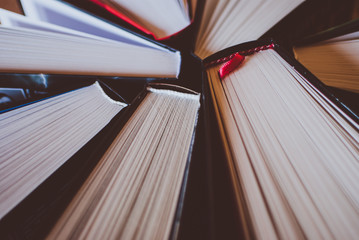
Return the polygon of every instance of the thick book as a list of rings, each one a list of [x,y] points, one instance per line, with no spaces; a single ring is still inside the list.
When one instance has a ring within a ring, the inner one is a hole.
[[[173,186],[178,188],[178,182],[187,183],[187,187],[181,189],[176,204],[169,207],[176,210],[170,221],[162,228],[152,218],[168,211],[163,211],[164,206],[158,207],[161,201],[149,200],[149,205],[143,205],[142,196],[157,196],[157,194],[134,192],[139,186],[133,185],[124,192],[116,188],[122,183],[114,180],[114,172],[122,172],[126,169],[141,172],[147,163],[140,164],[132,169],[130,163],[123,168],[107,169],[106,159],[111,159],[117,146],[110,146],[114,139],[128,133],[125,126],[118,131],[109,130],[111,136],[99,139],[109,139],[101,154],[93,153],[99,163],[93,163],[87,173],[75,174],[74,178],[80,178],[66,198],[50,199],[44,207],[39,206],[30,214],[33,200],[26,200],[5,217],[1,227],[12,230],[9,237],[29,235],[53,238],[74,237],[140,238],[171,239],[271,238],[275,239],[308,238],[356,239],[358,226],[357,161],[359,156],[358,118],[348,105],[273,41],[246,41],[258,39],[302,1],[247,2],[243,1],[198,1],[195,19],[187,36],[175,35],[168,42],[181,50],[181,70],[177,79],[150,79],[161,82],[173,82],[201,92],[201,104],[194,148],[187,151],[193,155],[190,166]],[[74,20],[78,15],[66,16],[66,10],[59,18],[51,18],[26,12],[29,18],[69,28],[75,27]],[[29,199],[48,194],[58,180],[51,180],[39,187]],[[49,219],[45,233],[38,234],[30,230],[36,219]],[[60,1],[27,0],[27,2],[38,3],[40,8],[47,6],[45,13],[51,13],[51,1],[58,6],[72,7]],[[135,140],[123,143],[138,149],[147,146],[151,147],[152,140],[143,140],[142,145]],[[111,76],[103,81],[114,89],[121,88],[116,81],[124,77]],[[109,189],[113,187],[133,200],[133,204],[122,199]],[[149,115],[155,118],[167,114],[162,105],[155,112],[149,111]],[[59,170],[59,175],[53,174],[50,179],[63,179],[67,170]],[[131,206],[150,207],[144,212],[130,211]],[[134,78],[122,86],[129,91],[133,90]],[[80,149],[78,155],[91,154],[90,147]],[[166,158],[161,146],[152,151]],[[159,121],[158,127],[168,128],[168,121]],[[136,160],[141,158],[132,150],[127,153]],[[133,114],[126,115],[135,117],[138,104],[135,99]],[[134,124],[129,117],[119,125]],[[136,181],[142,181],[141,176],[130,173]],[[24,219],[21,227],[16,225],[17,219]],[[174,151],[180,146],[172,145],[169,152]],[[103,170],[108,172],[108,179],[104,178]],[[161,171],[155,167],[147,172]],[[181,133],[175,133],[174,138],[180,137]],[[151,133],[151,129],[138,131]],[[140,96],[148,95],[147,89]],[[92,35],[83,29],[75,29]],[[112,209],[109,215],[104,209]],[[168,174],[167,169],[163,169],[163,174]],[[177,113],[174,109],[169,116]],[[93,144],[100,142],[97,137]],[[119,157],[124,155],[119,149]],[[56,212],[51,219],[52,210]],[[73,7],[72,11],[80,11]],[[92,210],[86,212],[82,208]],[[192,94],[197,100],[198,95]],[[70,160],[69,164],[77,162]],[[152,43],[149,39],[141,38]]]
[[[30,18],[4,10],[0,11],[1,50],[2,54],[0,72],[34,73],[47,73],[89,75],[140,77],[177,77],[180,70],[181,59],[180,52],[165,46],[144,39],[80,11],[59,3],[62,9],[55,5],[59,9],[66,15],[59,21],[70,22],[79,25],[82,31],[68,28]]]
[[[258,238],[288,239],[295,238],[339,238],[354,239],[357,234],[355,229],[359,219],[355,209],[359,199],[354,178],[358,176],[355,167],[359,156],[358,133],[358,117],[341,102],[313,75],[276,45],[270,42],[248,42],[228,49],[211,56],[204,61],[205,73],[208,82],[207,95],[213,102],[215,120],[208,117],[207,121],[215,121],[219,127],[217,131],[223,145],[223,155],[227,162],[239,219],[243,237],[247,239]],[[212,137],[212,148],[220,143]],[[235,58],[242,55],[240,66]]]
[[[97,83],[97,84],[50,98],[1,113],[2,143],[1,169],[2,173],[1,187],[2,185],[0,216],[2,218],[16,205],[38,186],[60,166],[100,131],[104,126],[108,124],[113,117],[123,109],[126,105],[110,100]],[[102,109],[102,113],[98,112]]]

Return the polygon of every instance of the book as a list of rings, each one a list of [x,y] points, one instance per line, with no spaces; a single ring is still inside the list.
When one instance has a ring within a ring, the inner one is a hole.
[[[195,45],[195,54],[203,59],[217,52],[226,48],[240,43],[257,40],[280,20],[288,14],[304,1],[299,0],[293,1],[276,1],[242,1],[238,3],[238,1],[230,1],[226,2],[220,1],[209,1],[204,4],[203,14],[201,20],[200,26],[197,35]]]
[[[153,39],[162,41],[174,37],[190,27],[194,20],[195,14],[196,12],[197,0],[186,1],[188,0],[178,1],[144,2],[139,1],[133,2],[130,4],[125,1],[90,0],[78,1],[73,1],[71,0],[66,2],[86,8],[99,9],[110,14],[127,25],[130,26],[135,30]]]
[[[0,119],[2,132],[1,141],[1,173],[0,218],[2,218],[16,205],[38,186],[60,166],[100,131],[117,113],[127,105],[112,100],[107,97],[97,82],[94,85],[46,99],[41,101],[2,113]]]
[[[112,1],[102,0],[99,1],[95,0],[93,2],[105,8],[110,10],[115,14],[125,20],[132,23],[138,28],[146,33],[153,35],[155,39],[160,39],[167,38],[173,35],[187,27],[191,24],[191,20],[190,3],[187,1],[166,1],[150,2],[134,1],[130,3],[126,1],[116,0]],[[152,11],[148,11],[149,8]]]
[[[355,239],[357,235],[356,226],[359,222],[359,217],[356,210],[359,199],[356,188],[357,162],[359,155],[358,119],[355,115],[350,117],[339,108],[340,103],[334,104],[335,99],[323,89],[323,85],[313,76],[307,75],[302,67],[273,44],[262,45],[251,42],[220,52],[206,60],[209,94],[212,99],[227,162],[233,185],[233,190],[237,204],[238,215],[243,228],[243,235],[246,239],[259,238],[285,239],[298,238],[335,238]],[[234,65],[237,54],[246,55],[241,65]],[[225,76],[220,70],[226,71],[225,66],[233,70]]]
[[[20,2],[24,10],[24,15],[33,20],[49,23],[67,28],[68,29],[75,30],[97,36],[123,42],[132,43],[135,45],[149,45],[155,48],[160,48],[158,43],[149,41],[134,34],[126,29],[120,27],[102,19],[100,19],[78,8],[60,1],[53,0],[49,1],[25,0]]]
[[[63,171],[62,175],[53,174],[47,185],[38,186],[30,201],[25,200],[0,222],[0,229],[11,229],[3,234],[12,237],[30,235],[38,238],[72,236],[147,238],[212,239],[297,238],[335,238],[356,239],[358,220],[357,209],[358,197],[356,192],[358,149],[358,118],[356,114],[302,65],[287,54],[274,41],[247,41],[257,39],[303,1],[245,2],[198,1],[194,20],[185,36],[175,35],[168,41],[181,49],[181,71],[175,84],[187,85],[202,93],[198,130],[200,134],[195,143],[200,148],[197,153],[190,148],[187,154],[194,154],[188,172],[173,182],[189,183],[180,193],[171,209],[177,208],[177,213],[172,213],[160,230],[152,219],[163,213],[162,208],[146,208],[152,213],[124,212],[130,208],[115,208],[121,204],[144,206],[140,198],[133,197],[126,202],[116,198],[115,193],[109,190],[103,196],[90,182],[99,182],[102,190],[110,188],[101,171],[102,162],[94,164],[86,173],[76,174],[66,181],[76,185],[67,198],[48,189],[64,180],[68,169]],[[102,159],[105,153],[117,135],[130,130],[125,127],[120,131],[109,128],[113,137],[96,138],[95,144],[107,139],[108,145],[94,159]],[[67,17],[65,12],[54,24],[69,28],[75,27],[77,13]],[[31,207],[41,194],[46,196],[53,195],[43,207]],[[136,150],[152,144],[151,140],[144,140],[145,144],[130,142]],[[97,207],[86,213],[81,208],[87,208],[93,199]],[[91,148],[82,148],[78,154],[92,154]],[[48,6],[46,11],[50,13],[62,0]],[[160,204],[158,193],[153,195],[153,204]],[[116,87],[116,76],[112,76],[109,86]],[[118,227],[110,218],[126,222]],[[40,230],[42,224],[46,225],[45,233],[37,234]],[[154,149],[154,154],[161,154],[163,147]],[[147,114],[160,117],[159,113],[151,110]],[[129,80],[125,87],[129,92],[132,88]],[[136,187],[127,189],[131,195],[136,191]],[[46,22],[51,21],[41,16],[37,20]],[[167,128],[169,124],[158,123],[161,128]],[[129,218],[122,218],[122,213],[128,213]],[[120,215],[114,211],[106,212],[112,208],[106,206],[112,206]],[[66,26],[60,25],[66,21],[71,22]],[[103,209],[98,201],[106,203]],[[123,123],[132,124],[131,118]],[[76,223],[66,222],[67,217]],[[108,181],[114,180],[110,173]],[[138,194],[148,196],[146,191]],[[170,114],[166,110],[160,114]],[[121,172],[122,168],[112,169]],[[130,156],[136,152],[129,151]],[[96,228],[90,229],[92,223]]]
[[[358,78],[359,74],[358,67],[359,61],[356,52],[357,54],[359,43],[359,22],[357,19],[342,25],[306,38],[301,44],[299,41],[293,49],[296,59],[304,65],[324,83],[332,87],[336,87],[348,91],[359,93],[359,85]]]
[[[179,74],[180,66],[180,52],[160,46],[117,28],[113,27],[109,24],[88,16],[83,21],[93,20],[93,22],[101,22],[101,26],[96,25],[89,21],[86,25],[98,30],[103,25],[108,27],[107,32],[112,31],[111,27],[118,30],[112,34],[116,37],[116,40],[95,36],[58,26],[34,20],[2,10],[0,13],[2,38],[1,43],[2,59],[0,72],[37,73],[41,71],[44,73],[60,73],[84,75],[105,75],[109,76],[119,75],[123,76],[170,77],[175,77]]]

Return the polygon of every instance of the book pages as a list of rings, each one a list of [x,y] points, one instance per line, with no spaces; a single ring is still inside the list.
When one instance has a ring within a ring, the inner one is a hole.
[[[199,95],[149,88],[148,93],[114,141],[68,207],[48,237],[48,239],[81,238],[100,239],[168,239],[171,230],[177,205],[186,165],[188,159],[199,107]]]
[[[294,0],[290,1],[284,0],[228,0],[224,1],[212,0],[206,1],[195,46],[195,54],[203,59],[225,48],[245,42],[256,40],[305,0]]]
[[[100,131],[126,104],[114,101],[106,96],[99,85],[96,84],[91,86],[63,94],[6,112],[0,115],[0,127],[1,131],[0,144],[0,149],[1,153],[0,160],[0,219],[37,187],[56,170]]]
[[[244,192],[250,218],[244,221],[250,221],[258,238],[297,239],[355,239],[358,235],[359,214],[358,175],[359,137],[357,124],[346,120],[338,109],[334,108],[328,100],[273,50],[266,50],[247,57],[240,67],[221,81],[218,76],[218,67],[213,67],[207,71],[216,110],[217,117],[223,125],[223,139],[227,142],[229,155],[238,175],[238,185]]]

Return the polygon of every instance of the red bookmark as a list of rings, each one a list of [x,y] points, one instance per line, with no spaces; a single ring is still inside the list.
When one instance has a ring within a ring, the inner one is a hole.
[[[237,67],[241,65],[245,58],[245,56],[241,55],[238,53],[236,53],[230,60],[223,64],[219,70],[219,75],[221,79],[222,79],[230,73],[234,71]]]
[[[205,63],[205,67],[208,68],[219,64],[224,63],[219,70],[219,75],[221,80],[222,79],[232,72],[239,66],[241,65],[245,58],[245,56],[250,55],[254,53],[269,49],[274,49],[275,46],[274,43],[270,43],[272,44],[261,46],[246,50],[237,52],[232,54],[232,55],[218,59],[208,63]]]

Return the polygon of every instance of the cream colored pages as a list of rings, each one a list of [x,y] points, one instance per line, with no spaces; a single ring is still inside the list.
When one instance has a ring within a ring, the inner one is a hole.
[[[37,187],[84,145],[98,133],[125,105],[121,103],[113,101],[106,96],[98,84],[90,86],[51,98],[0,114],[0,127],[1,131],[0,140],[0,219]]]
[[[245,220],[253,225],[255,236],[261,239],[356,239],[359,233],[359,187],[359,140],[358,125],[353,122],[349,123],[338,110],[273,50],[266,50],[247,57],[240,67],[221,81],[218,76],[218,66],[208,70],[209,81],[218,111],[217,117],[222,121],[224,129],[223,138],[228,142],[231,159],[234,165],[249,208],[250,218]]]
[[[199,95],[181,93],[168,90],[161,90],[150,88],[148,93],[114,141],[68,207],[49,235],[47,239],[168,239],[173,223],[187,160],[194,131],[199,105]]]
[[[272,27],[280,20],[298,6],[303,0],[224,0],[209,0],[206,1],[195,46],[195,54],[203,59],[225,48],[245,42],[249,41],[256,40]]]
[[[354,92],[359,93],[359,38],[358,33],[350,35],[349,34],[347,39],[344,37],[326,41],[311,45],[299,47],[295,47],[294,49],[297,60],[301,63],[324,83],[330,86],[335,87]]]

